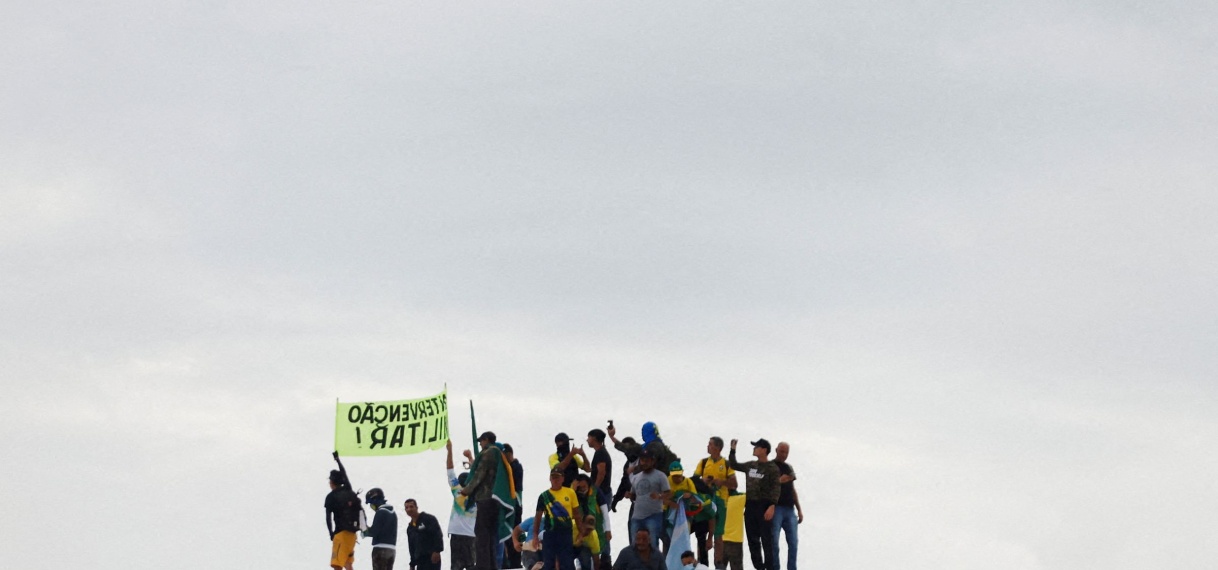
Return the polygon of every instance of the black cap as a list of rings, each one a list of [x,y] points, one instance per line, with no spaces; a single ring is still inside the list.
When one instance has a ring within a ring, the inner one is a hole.
[[[761,447],[765,448],[767,452],[771,451],[772,447],[770,443],[765,438],[761,438],[755,441],[749,443],[755,447]]]
[[[655,454],[648,448],[644,447],[639,454],[639,458],[656,458]]]
[[[555,436],[554,440],[556,443],[561,442],[567,442],[573,440],[564,432],[560,432]]]
[[[493,432],[489,431],[484,431],[478,438],[479,441],[484,440],[488,440],[492,443],[495,443],[497,440],[496,436]]]
[[[380,505],[385,503],[384,492],[379,488],[372,488],[367,491],[365,497],[365,502],[372,505]]]

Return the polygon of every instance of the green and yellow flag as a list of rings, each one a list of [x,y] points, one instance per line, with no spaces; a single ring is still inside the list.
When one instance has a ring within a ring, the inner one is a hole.
[[[341,456],[378,456],[411,454],[423,451],[442,449],[449,437],[447,397],[446,390],[438,395],[411,400],[380,402],[338,403],[336,415],[335,448]]]

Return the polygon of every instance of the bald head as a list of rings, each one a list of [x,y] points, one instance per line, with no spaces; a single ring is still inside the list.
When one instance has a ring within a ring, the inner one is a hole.
[[[776,461],[786,461],[789,453],[789,444],[786,442],[781,442],[776,445],[775,451],[776,453],[775,458]]]

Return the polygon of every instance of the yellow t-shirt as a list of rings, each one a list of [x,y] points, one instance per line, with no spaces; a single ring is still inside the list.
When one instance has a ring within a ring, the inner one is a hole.
[[[557,452],[550,455],[548,459],[550,469],[553,469],[559,462],[558,456]],[[584,463],[582,456],[572,454],[573,458],[573,462],[579,467],[583,467]]]
[[[726,500],[727,512],[724,528],[723,540],[727,542],[735,542],[740,543],[744,542],[743,522],[746,494],[730,495]]]
[[[708,477],[712,477],[718,481],[731,477],[735,477],[736,472],[728,466],[727,459],[722,457],[717,462],[708,457],[703,460],[699,461],[694,472],[694,476]],[[721,486],[715,491],[719,498],[726,502],[729,495],[729,489],[725,486]]]
[[[559,503],[566,509],[569,516],[563,523],[565,525],[572,525],[579,503],[575,491],[568,487],[562,487],[558,490],[546,489],[554,497],[554,501]],[[543,500],[545,491],[539,496],[537,510],[543,512],[544,516],[548,517],[552,514]]]

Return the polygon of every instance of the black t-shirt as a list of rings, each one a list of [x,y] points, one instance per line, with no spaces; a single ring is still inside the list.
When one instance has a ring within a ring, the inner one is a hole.
[[[335,532],[348,531],[353,532],[359,530],[359,514],[362,509],[361,503],[357,495],[349,487],[340,487],[333,490],[326,496],[325,503],[327,515],[334,512]]]
[[[612,482],[612,460],[610,455],[604,447],[599,448],[601,449],[596,450],[591,461],[593,470],[591,477],[594,484],[597,474],[597,469],[604,469],[604,474],[599,489],[608,497],[613,497]],[[597,466],[603,463],[602,468]]]
[[[780,492],[778,500],[776,504],[779,506],[794,506],[795,501],[794,496],[793,482],[783,483],[780,486]],[[778,467],[780,475],[793,475],[793,468],[785,462],[779,461],[772,462]]]

